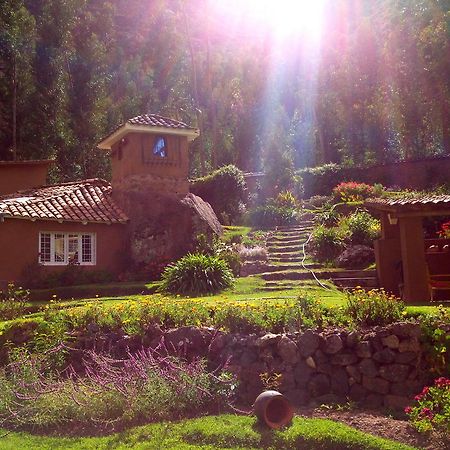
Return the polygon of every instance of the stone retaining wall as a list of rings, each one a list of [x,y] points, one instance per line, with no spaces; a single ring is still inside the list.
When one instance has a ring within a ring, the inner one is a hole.
[[[163,341],[166,349],[175,349],[177,353],[192,357],[198,356],[206,357],[212,369],[227,363],[228,369],[237,375],[240,382],[239,393],[242,401],[251,404],[264,387],[260,379],[261,374],[281,374],[281,384],[278,388],[295,404],[300,405],[353,401],[367,408],[379,408],[400,409],[409,404],[426,383],[426,373],[423,369],[424,346],[421,342],[421,330],[419,324],[409,323],[399,323],[388,326],[350,332],[341,330],[321,332],[309,330],[301,333],[252,335],[229,334],[216,330],[191,327],[185,327],[164,331],[157,326],[151,326],[143,336],[126,336],[116,333],[106,336],[98,336],[97,330],[90,330],[96,336],[79,336],[75,347],[87,349],[94,346],[99,350],[106,350],[119,357],[123,357],[128,350],[133,351],[145,347],[155,347]]]

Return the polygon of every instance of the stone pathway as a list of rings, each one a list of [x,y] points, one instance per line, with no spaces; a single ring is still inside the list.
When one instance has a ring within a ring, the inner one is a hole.
[[[265,268],[265,272],[258,274],[266,281],[264,290],[284,290],[297,288],[307,280],[315,280],[314,274],[320,280],[331,280],[336,286],[344,288],[352,288],[358,286],[370,288],[377,287],[376,271],[372,270],[345,270],[325,267],[321,264],[313,262],[308,256],[302,266],[303,246],[307,241],[313,227],[313,221],[304,221],[295,226],[279,227],[272,229],[266,242],[269,266]]]

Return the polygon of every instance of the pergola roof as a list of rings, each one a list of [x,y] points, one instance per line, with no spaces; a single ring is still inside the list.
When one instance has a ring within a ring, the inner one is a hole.
[[[450,195],[404,195],[406,196],[394,198],[377,198],[367,199],[365,202],[365,206],[378,210],[399,214],[406,213],[418,215],[443,215],[450,214]]]

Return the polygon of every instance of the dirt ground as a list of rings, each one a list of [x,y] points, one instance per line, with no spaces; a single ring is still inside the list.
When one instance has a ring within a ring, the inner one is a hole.
[[[306,417],[325,418],[341,422],[367,433],[407,444],[421,449],[432,450],[449,450],[449,440],[445,443],[442,436],[435,433],[425,435],[415,431],[407,421],[384,415],[375,411],[361,410],[350,410],[326,409],[317,408],[315,409],[308,408],[297,410],[298,415]]]

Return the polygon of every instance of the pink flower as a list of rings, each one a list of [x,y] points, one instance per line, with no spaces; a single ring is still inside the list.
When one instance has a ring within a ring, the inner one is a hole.
[[[410,414],[412,412],[412,408],[409,406],[408,406],[404,408],[404,412],[407,414]]]

